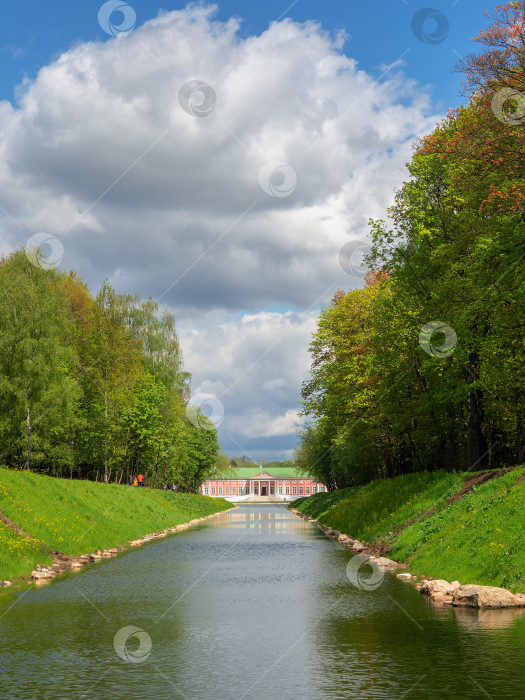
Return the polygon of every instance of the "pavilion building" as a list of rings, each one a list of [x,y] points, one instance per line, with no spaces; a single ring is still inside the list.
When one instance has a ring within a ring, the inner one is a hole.
[[[199,490],[201,494],[213,497],[221,497],[232,502],[255,501],[291,501],[298,498],[326,491],[325,486],[310,477],[299,475],[293,468],[281,467],[272,467],[270,471],[266,471],[259,465],[236,467],[228,478],[214,478],[206,480],[201,486]]]

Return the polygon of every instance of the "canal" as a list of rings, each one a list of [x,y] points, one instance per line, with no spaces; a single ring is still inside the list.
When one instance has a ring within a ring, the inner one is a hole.
[[[40,698],[57,700],[63,698],[229,700],[422,699],[525,698],[525,616],[515,611],[479,611],[431,607],[412,586],[388,574],[370,591],[351,583],[346,572],[352,553],[279,505],[246,505],[181,533],[44,586],[0,602],[0,695],[3,699]]]

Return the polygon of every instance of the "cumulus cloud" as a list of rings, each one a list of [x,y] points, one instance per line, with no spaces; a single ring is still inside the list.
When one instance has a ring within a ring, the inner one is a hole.
[[[196,376],[197,388],[229,392],[226,429],[236,441],[263,439],[271,452],[285,434],[293,442],[298,389],[308,367],[305,355],[314,309],[329,299],[335,288],[355,286],[362,280],[348,277],[338,264],[338,250],[350,239],[366,239],[368,218],[383,215],[403,177],[414,135],[428,131],[436,121],[425,92],[395,67],[386,68],[380,82],[359,69],[356,61],[342,52],[342,36],[331,36],[315,23],[275,22],[259,36],[240,37],[239,20],[216,22],[213,7],[190,5],[186,9],[162,14],[127,35],[104,42],[79,43],[18,88],[18,104],[0,103],[0,250],[22,246],[33,233],[47,231],[61,239],[65,249],[64,266],[73,267],[95,288],[107,276],[119,290],[151,295],[176,312],[183,332],[187,363]],[[181,106],[180,88],[193,79],[207,83],[215,95],[213,111],[200,118]],[[287,334],[287,353],[270,351],[254,365],[254,358],[289,324],[303,331]],[[302,358],[297,368],[289,358],[292,348]],[[273,160],[287,165],[272,169],[266,165]],[[232,389],[227,386],[245,372]]]
[[[296,431],[304,424],[298,413],[298,399],[302,382],[307,373],[309,364],[308,345],[317,320],[317,311],[301,312],[288,311],[284,313],[268,312],[245,314],[235,320],[222,320],[205,316],[199,329],[185,323],[180,324],[181,340],[187,365],[193,376],[193,394],[214,394],[224,405],[224,417],[220,427],[224,444],[232,453],[272,457],[293,449]]]

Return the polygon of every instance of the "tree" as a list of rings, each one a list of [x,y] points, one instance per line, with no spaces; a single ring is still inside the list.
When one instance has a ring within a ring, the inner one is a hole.
[[[97,460],[101,446],[100,433],[102,427],[103,437],[104,482],[110,481],[112,467],[122,463],[126,451],[127,441],[124,422],[124,410],[136,401],[137,391],[144,378],[143,360],[138,343],[134,340],[121,321],[121,312],[119,298],[106,280],[97,295],[93,308],[93,316],[87,346],[87,359],[88,363],[86,377],[88,401],[86,405],[87,412],[93,419],[87,442],[91,449],[91,458]],[[136,467],[138,470],[138,455],[136,454]]]
[[[60,286],[59,274],[52,270],[44,270],[31,263],[23,251],[18,251],[0,262],[0,437],[5,458],[20,463],[22,452],[27,440],[32,443],[36,460],[50,470],[67,459],[69,438],[77,425],[76,411],[81,394],[77,377],[78,356],[73,348],[69,346],[69,338],[74,332],[74,323],[65,294]]]
[[[496,8],[494,25],[477,37],[487,50],[463,60],[458,68],[467,71],[466,88],[470,95],[469,104],[453,112],[429,135],[421,140],[408,167],[410,177],[397,192],[394,205],[388,210],[389,221],[371,221],[373,247],[368,264],[389,277],[379,281],[377,292],[367,300],[366,289],[339,294],[330,308],[322,313],[312,348],[312,378],[303,391],[303,407],[317,422],[304,433],[298,456],[313,468],[312,459],[318,460],[332,480],[356,479],[362,457],[370,477],[426,468],[478,469],[522,462],[524,453],[523,426],[525,380],[523,346],[525,283],[525,188],[524,143],[525,103],[525,2],[511,2]],[[328,460],[318,446],[328,444]]]

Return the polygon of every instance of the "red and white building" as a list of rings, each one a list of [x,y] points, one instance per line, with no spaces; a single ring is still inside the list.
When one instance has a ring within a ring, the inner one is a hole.
[[[234,469],[231,478],[219,478],[206,480],[200,487],[200,493],[213,497],[220,497],[233,502],[258,501],[262,500],[271,501],[290,501],[302,497],[325,491],[326,489],[324,485],[309,477],[297,475],[294,470],[283,467],[272,468],[271,472],[265,471],[256,465],[250,467],[241,467]]]

